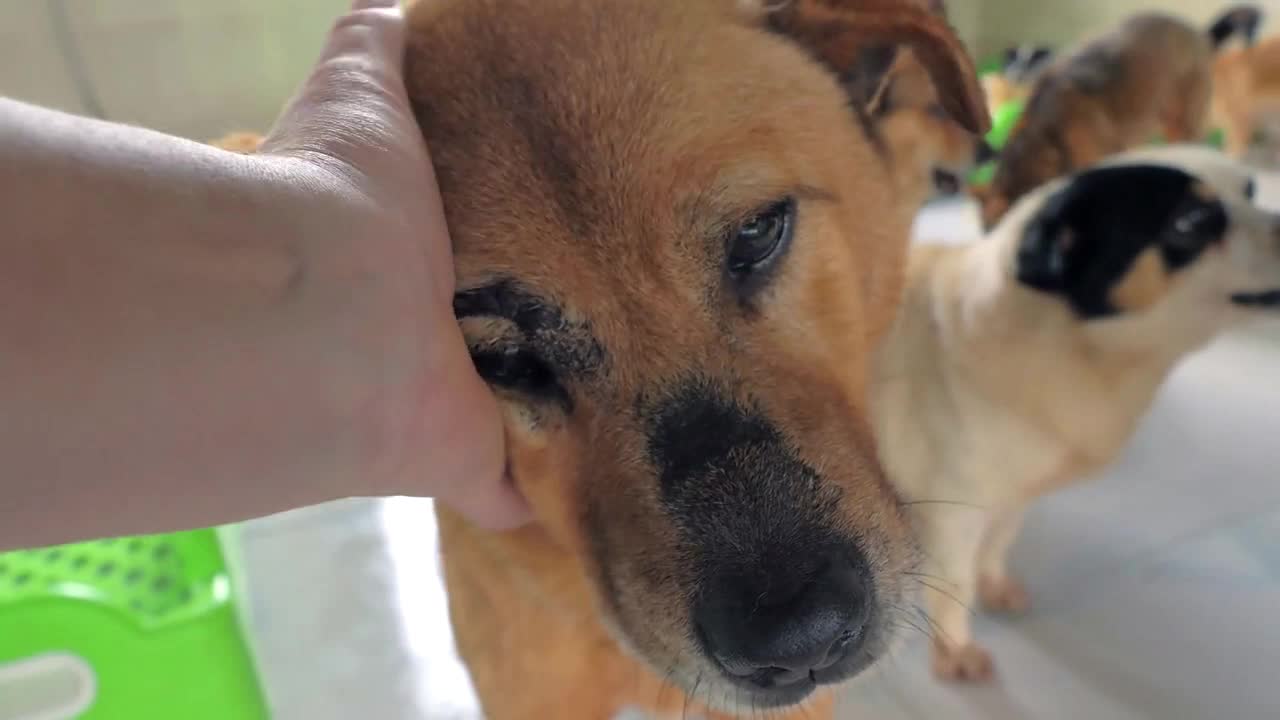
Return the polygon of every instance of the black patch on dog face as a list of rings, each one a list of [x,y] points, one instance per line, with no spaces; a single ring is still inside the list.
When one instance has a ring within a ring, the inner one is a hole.
[[[702,380],[689,382],[642,411],[648,431],[648,452],[658,473],[660,500],[680,531],[681,539],[704,578],[729,573],[736,575],[753,574],[775,580],[803,570],[804,560],[816,549],[849,544],[835,531],[840,490],[823,482],[815,470],[801,459],[771,421],[757,409],[735,402],[709,382]]]
[[[1047,46],[1026,44],[1006,48],[1001,71],[1010,79],[1019,82],[1024,82],[1042,68],[1053,56],[1053,50]]]
[[[557,305],[522,287],[513,280],[503,278],[488,284],[456,293],[453,302],[455,315],[460,320],[468,318],[485,318],[505,320],[512,324],[511,331],[492,337],[482,338],[471,346],[472,358],[481,377],[493,385],[522,393],[533,398],[552,401],[566,411],[572,411],[573,404],[566,383],[593,375],[601,371],[605,361],[605,352],[586,324],[569,321]]]
[[[1110,301],[1111,292],[1126,276],[1137,258],[1148,249],[1157,249],[1168,273],[1175,273],[1193,264],[1207,247],[1222,242],[1230,224],[1225,206],[1195,177],[1179,169],[1152,165],[1129,165],[1092,169],[1077,176],[1048,199],[1023,229],[1016,259],[1017,280],[1032,288],[1062,296],[1083,319],[1111,316],[1119,311]]]

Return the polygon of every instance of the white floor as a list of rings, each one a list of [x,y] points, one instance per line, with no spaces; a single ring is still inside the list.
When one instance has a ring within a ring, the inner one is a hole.
[[[928,675],[924,640],[910,639],[894,657],[856,683],[843,702],[842,718],[865,720],[1172,720],[1280,718],[1280,501],[1280,322],[1279,318],[1231,334],[1184,364],[1172,379],[1128,451],[1095,482],[1050,497],[1036,509],[1015,552],[1015,563],[1034,595],[1035,608],[1030,615],[1010,622],[980,618],[976,631],[999,662],[999,682],[983,689],[937,685]],[[438,579],[432,518],[421,500],[384,503],[351,503],[268,520],[246,527],[244,539],[254,634],[277,720],[471,718],[479,716],[452,648]],[[955,241],[972,235],[972,210],[955,204],[930,208],[922,218],[917,233],[925,239]]]

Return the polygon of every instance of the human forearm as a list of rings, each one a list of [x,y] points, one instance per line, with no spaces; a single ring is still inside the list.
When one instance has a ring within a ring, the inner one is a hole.
[[[355,235],[334,227],[351,213],[316,216],[314,195],[331,194],[334,205],[352,200],[322,172],[290,166],[291,160],[242,157],[150,132],[79,119],[0,100],[0,217],[6,218],[0,249],[0,547],[65,540],[69,530],[82,537],[123,532],[142,526],[157,530],[226,521],[349,495],[352,474],[368,472],[387,376],[378,357],[387,339],[376,325],[386,302],[356,249],[330,240]],[[173,484],[180,482],[184,501],[175,504]],[[299,213],[281,212],[296,201]]]

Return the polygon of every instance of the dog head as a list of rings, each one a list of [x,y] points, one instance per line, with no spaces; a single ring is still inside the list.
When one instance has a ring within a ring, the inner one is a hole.
[[[541,530],[560,547],[594,597],[601,620],[635,656],[715,705],[785,706],[868,665],[882,651],[913,555],[911,530],[877,461],[866,413],[871,348],[893,320],[913,206],[897,197],[895,150],[869,109],[899,44],[915,49],[949,115],[974,132],[987,124],[972,65],[946,24],[907,0],[447,0],[417,4],[407,58],[408,88],[434,159],[454,243],[458,286],[455,307],[477,367],[506,407],[510,475],[532,504]]]
[[[1280,307],[1280,219],[1253,204],[1255,181],[1248,168],[1211,149],[1187,146],[1176,146],[1132,152],[1040,191],[1014,209],[999,231],[1015,229],[1019,236],[1015,265],[1017,279],[1028,287],[1060,297],[1082,321],[1106,320],[1133,340],[1167,344],[1186,338],[1201,342],[1244,310]]]
[[[942,106],[935,86],[924,67],[909,49],[901,52],[890,70],[882,93],[874,105],[875,113],[882,118],[883,134],[895,151],[895,159],[901,168],[915,168],[912,172],[902,173],[904,197],[917,197],[921,202],[932,196],[953,196],[963,192],[968,177],[974,169],[996,157],[996,152],[981,134],[974,133],[957,123]]]
[[[1001,73],[1012,82],[1021,85],[1026,86],[1031,84],[1040,70],[1047,66],[1054,56],[1054,52],[1052,48],[1046,45],[1024,44],[1007,48],[1003,54],[1001,66]]]

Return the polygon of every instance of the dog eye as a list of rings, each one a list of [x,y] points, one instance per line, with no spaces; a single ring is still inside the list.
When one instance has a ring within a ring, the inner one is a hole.
[[[794,202],[789,198],[772,205],[743,222],[733,232],[728,247],[728,269],[734,276],[744,276],[760,270],[773,259],[790,239],[794,223]]]
[[[567,405],[568,397],[551,366],[536,354],[526,349],[509,347],[498,349],[473,352],[472,358],[479,375],[490,384],[537,398],[553,400]]]
[[[1177,216],[1172,225],[1165,234],[1163,241],[1165,255],[1174,267],[1179,267],[1191,261],[1207,246],[1220,240],[1226,231],[1227,218],[1221,208],[1207,205],[1193,208]]]
[[[1199,236],[1212,232],[1215,225],[1220,224],[1220,214],[1215,212],[1210,208],[1205,207],[1194,210],[1176,219],[1174,223],[1175,237],[1184,238]]]

